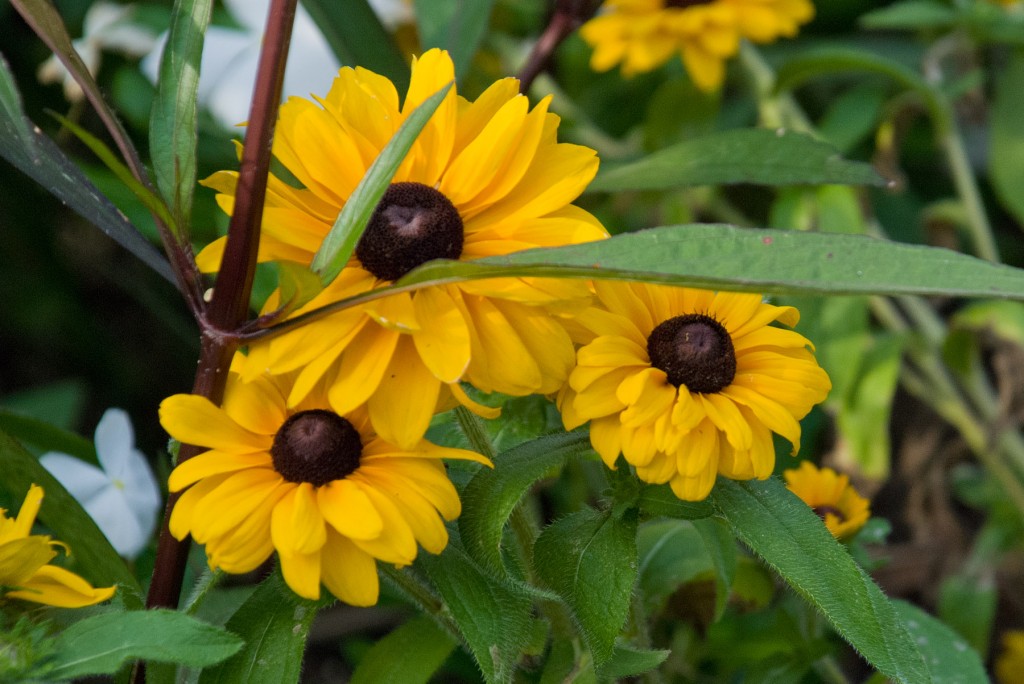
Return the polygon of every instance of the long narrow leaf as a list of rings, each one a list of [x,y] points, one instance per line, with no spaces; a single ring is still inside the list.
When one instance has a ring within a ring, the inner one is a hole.
[[[399,92],[404,92],[409,85],[410,71],[405,56],[400,52],[394,40],[384,27],[366,0],[349,0],[345,2],[334,0],[301,0],[302,4],[320,29],[335,55],[343,64],[363,67],[385,76],[394,83]]]
[[[656,228],[618,236],[602,241],[552,248],[535,249],[468,262],[432,261],[403,276],[398,285],[428,284],[505,276],[581,277],[638,280],[733,290],[790,294],[810,292],[832,294],[911,294],[1024,299],[1024,270],[991,263],[942,248],[904,244],[862,236],[770,230],[747,230],[724,225],[697,224]]]
[[[150,121],[150,148],[157,185],[170,207],[178,229],[176,235],[180,238],[187,234],[196,178],[196,158],[197,136],[196,120],[198,83],[205,30],[209,24],[212,8],[212,0],[176,0],[168,39],[161,60],[157,90]]]
[[[452,56],[456,74],[461,78],[469,71],[469,67],[488,27],[494,0],[475,0],[468,2],[461,0],[415,0],[416,18],[423,50],[436,47],[447,50]]]
[[[0,58],[0,156],[40,184],[82,217],[95,225],[106,234],[170,282],[175,283],[175,278],[170,266],[157,250],[89,180],[24,114],[21,99],[6,61]]]
[[[894,681],[906,684],[919,684],[932,681],[921,655],[893,605],[877,586],[827,530],[811,509],[794,495],[778,480],[742,482],[720,479],[710,495],[719,512],[729,523],[738,537],[780,575],[792,588],[815,606],[847,641],[876,669]]]
[[[342,270],[352,254],[377,205],[416,138],[452,88],[454,83],[449,83],[422,103],[407,117],[393,137],[379,154],[349,198],[312,261],[311,270],[319,274],[325,286],[334,280]]]
[[[803,134],[789,132],[782,134],[762,129],[742,129],[722,132],[682,142],[654,153],[638,161],[604,169],[587,189],[588,192],[665,189],[685,186],[748,183],[774,186],[804,184],[884,185],[885,181],[869,164],[844,160],[832,146]]]
[[[174,229],[174,220],[163,200],[152,191],[134,178],[129,170],[104,143],[73,122],[57,114],[52,114],[56,119],[86,145],[147,208],[153,214],[170,226]]]

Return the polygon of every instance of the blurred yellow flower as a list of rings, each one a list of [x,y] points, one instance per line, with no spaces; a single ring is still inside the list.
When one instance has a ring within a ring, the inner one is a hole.
[[[366,403],[376,433],[406,449],[420,441],[438,404],[453,397],[486,416],[484,409],[471,403],[457,383],[465,379],[483,391],[520,395],[555,392],[572,368],[574,349],[568,336],[550,313],[588,304],[590,293],[584,281],[507,278],[436,286],[396,295],[322,318],[250,350],[252,373],[301,371],[288,399],[295,406],[323,376],[327,378],[329,404],[342,415]],[[587,242],[608,237],[602,226],[588,213],[570,204],[594,177],[599,163],[593,149],[556,142],[559,118],[548,111],[551,98],[544,98],[531,111],[514,78],[495,82],[473,103],[451,91],[415,142],[377,208],[351,260],[335,282],[298,313],[388,285],[422,263],[439,258],[468,260],[535,247]],[[342,68],[329,93],[315,102],[293,97],[282,107],[273,148],[274,155],[304,186],[301,190],[271,176],[258,259],[287,260],[308,265],[357,183],[412,109],[455,78],[449,53],[434,49],[416,59],[403,107],[390,80],[364,69]],[[231,213],[238,173],[223,170],[203,182],[218,191],[219,206]],[[198,257],[206,272],[218,268],[224,240],[211,244]]]
[[[294,408],[286,404],[294,376],[259,376],[247,383],[238,378],[245,357],[238,356],[228,382],[222,408],[201,396],[181,394],[164,399],[160,407],[160,422],[173,438],[210,449],[178,465],[168,478],[171,491],[185,490],[173,509],[169,529],[178,540],[190,535],[206,547],[209,566],[237,574],[253,570],[277,551],[284,579],[296,594],[311,599],[319,598],[322,582],[336,598],[352,605],[367,606],[377,602],[378,592],[377,560],[403,566],[414,562],[418,543],[432,553],[441,553],[449,538],[441,518],[452,520],[460,514],[460,501],[440,458],[467,459],[490,465],[489,460],[471,451],[438,446],[424,440],[402,449],[374,433],[364,409],[340,415],[330,408],[321,382]]]
[[[32,484],[15,519],[7,518],[6,510],[0,508],[0,595],[6,598],[15,598],[58,607],[74,608],[92,605],[111,598],[117,587],[94,588],[86,580],[67,570],[48,564],[57,554],[53,547],[68,547],[44,535],[30,535],[31,529],[40,508],[44,493],[41,487]]]
[[[799,448],[801,429],[798,421],[825,398],[832,384],[811,353],[809,340],[795,332],[769,326],[775,321],[792,326],[800,319],[796,309],[765,304],[759,295],[719,292],[634,283],[596,281],[595,288],[600,303],[566,324],[583,346],[578,350],[577,365],[557,398],[567,430],[589,421],[591,442],[608,467],[613,467],[620,453],[644,481],[658,484],[668,482],[679,499],[702,500],[709,494],[717,474],[734,479],[767,478],[772,472],[775,458],[772,431],[792,442],[794,454]]]
[[[581,28],[581,37],[594,48],[590,68],[604,72],[621,63],[623,75],[629,76],[654,70],[678,54],[695,85],[706,92],[718,90],[724,78],[726,61],[738,52],[740,37],[762,43],[796,35],[799,26],[813,18],[814,10],[810,0],[608,0],[603,4],[604,11]]]
[[[837,538],[845,538],[853,535],[866,523],[870,516],[869,501],[859,495],[849,482],[848,475],[838,473],[830,468],[819,468],[809,461],[803,461],[798,468],[785,470],[783,474],[788,488],[809,506],[821,517],[829,531]]]
[[[994,670],[997,684],[1018,684],[1024,680],[1024,630],[1009,630],[1003,633],[1001,641],[1002,648],[995,661]]]

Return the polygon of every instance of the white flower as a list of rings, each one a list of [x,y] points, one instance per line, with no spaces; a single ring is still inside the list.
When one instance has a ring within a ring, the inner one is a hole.
[[[242,28],[211,26],[206,30],[197,98],[223,126],[234,127],[248,118],[257,69],[261,43],[269,8],[269,0],[225,0],[225,4]],[[310,15],[299,5],[294,23],[283,88],[283,97],[294,96],[309,97],[311,93],[326,92],[341,66]],[[142,71],[151,81],[156,82],[160,60],[167,37],[166,33],[159,38],[154,50],[142,61]]]
[[[120,409],[112,408],[105,412],[95,430],[95,446],[102,469],[66,454],[51,451],[40,458],[41,464],[60,482],[94,520],[118,553],[127,558],[134,558],[145,548],[153,531],[161,501],[158,485],[144,455],[135,448],[133,429],[127,413]]]
[[[156,38],[155,33],[132,22],[133,7],[99,0],[90,7],[85,16],[82,37],[73,41],[73,46],[83,60],[91,74],[95,75],[99,70],[102,50],[121,52],[130,57],[140,57],[152,51]],[[83,91],[56,56],[52,55],[38,68],[37,77],[41,83],[62,82],[65,96],[69,101],[76,102],[82,99]]]

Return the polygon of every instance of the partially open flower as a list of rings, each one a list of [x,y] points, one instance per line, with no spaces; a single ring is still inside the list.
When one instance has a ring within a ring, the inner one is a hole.
[[[837,538],[844,538],[852,536],[866,523],[870,516],[870,509],[868,500],[860,496],[850,483],[847,475],[838,473],[830,468],[819,468],[809,461],[802,461],[799,468],[785,470],[783,474],[789,489],[812,508],[823,521],[830,532]]]
[[[406,448],[420,441],[440,399],[450,395],[477,410],[457,384],[465,379],[483,391],[520,395],[556,392],[573,365],[573,343],[550,312],[587,305],[591,294],[583,281],[524,278],[505,278],[434,286],[392,296],[318,319],[250,350],[252,373],[300,371],[288,401],[296,406],[322,377],[328,380],[330,405],[342,415],[366,403],[376,433]],[[374,213],[352,259],[333,284],[297,313],[391,284],[413,268],[435,259],[469,260],[533,247],[563,245],[602,239],[608,235],[592,215],[570,204],[595,175],[599,163],[592,149],[556,142],[559,118],[548,111],[549,97],[532,108],[511,77],[495,83],[472,103],[450,92],[418,137]],[[415,61],[404,105],[390,81],[365,69],[342,68],[329,93],[317,103],[293,97],[282,107],[273,148],[275,157],[305,186],[300,190],[275,177],[270,178],[258,259],[309,263],[365,172],[413,108],[454,79],[454,67],[447,52],[432,49]],[[228,212],[233,211],[237,172],[216,173],[204,182],[219,191],[218,202]],[[217,269],[225,242],[220,239],[198,255],[203,270]]]
[[[68,547],[44,535],[31,535],[31,529],[40,508],[44,493],[41,487],[32,484],[16,518],[8,518],[4,509],[0,509],[0,596],[25,600],[58,607],[77,608],[96,604],[111,598],[117,587],[96,588],[79,576],[69,571],[49,563],[57,554],[54,547]]]
[[[629,76],[654,70],[676,55],[680,57],[695,85],[706,92],[718,90],[724,78],[726,61],[738,52],[740,37],[762,43],[796,35],[798,27],[813,18],[814,10],[810,0],[607,0],[602,7],[604,11],[581,28],[581,37],[594,48],[590,67],[598,71],[606,71],[620,64],[624,75]]]
[[[440,458],[467,459],[490,465],[488,459],[467,450],[442,447],[422,439],[410,447],[399,447],[375,434],[364,409],[341,414],[330,408],[322,384],[313,388],[297,406],[286,405],[294,376],[261,375],[245,384],[232,372],[221,408],[201,396],[178,394],[163,400],[160,409],[161,424],[175,439],[210,449],[178,465],[168,479],[171,491],[185,490],[172,512],[169,529],[178,540],[190,535],[205,547],[210,567],[238,574],[255,569],[277,551],[285,581],[300,597],[319,598],[321,582],[342,602],[363,606],[375,604],[378,596],[377,560],[403,566],[414,562],[418,543],[432,553],[441,553],[449,538],[442,519],[455,519],[461,511],[460,501]],[[239,370],[243,357],[237,357],[234,369]]]
[[[567,430],[590,421],[591,443],[607,465],[614,468],[620,452],[644,482],[668,483],[680,499],[701,500],[708,495],[718,474],[734,479],[767,478],[772,472],[775,458],[772,431],[783,436],[799,449],[801,429],[798,421],[826,396],[832,384],[808,348],[811,342],[795,332],[769,326],[775,321],[794,326],[800,314],[793,308],[765,304],[759,295],[722,292],[600,280],[594,283],[600,304],[577,316],[572,325],[582,346],[577,353],[577,365],[557,398]]]

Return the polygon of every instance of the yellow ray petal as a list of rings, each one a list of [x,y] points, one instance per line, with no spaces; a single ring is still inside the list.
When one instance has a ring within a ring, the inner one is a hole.
[[[379,583],[375,559],[342,536],[329,531],[327,543],[322,551],[322,581],[336,598],[350,605],[357,606],[371,606],[377,603],[379,591]]]
[[[421,328],[413,337],[417,351],[424,363],[439,380],[448,384],[457,382],[468,367],[471,358],[470,335],[467,323],[448,290],[442,287],[420,289],[412,299],[414,311]]]
[[[380,437],[403,448],[411,448],[419,442],[428,427],[435,408],[440,390],[440,383],[422,362],[411,339],[403,335],[399,341],[391,362],[376,391],[369,399],[367,404],[374,429]],[[410,388],[417,389],[410,393]]]
[[[178,394],[164,399],[159,408],[160,423],[172,437],[184,443],[211,448],[230,453],[250,453],[268,450],[272,442],[272,437],[265,435],[258,435],[240,426],[222,409],[216,406],[206,398],[194,395]]]
[[[80,577],[62,568],[51,566],[44,566],[20,589],[8,592],[6,596],[64,608],[77,608],[96,604],[111,598],[116,591],[116,587],[96,588]]]
[[[344,536],[356,539],[374,539],[382,533],[384,522],[361,487],[348,480],[337,480],[317,489],[317,495],[320,509],[329,526]]]

